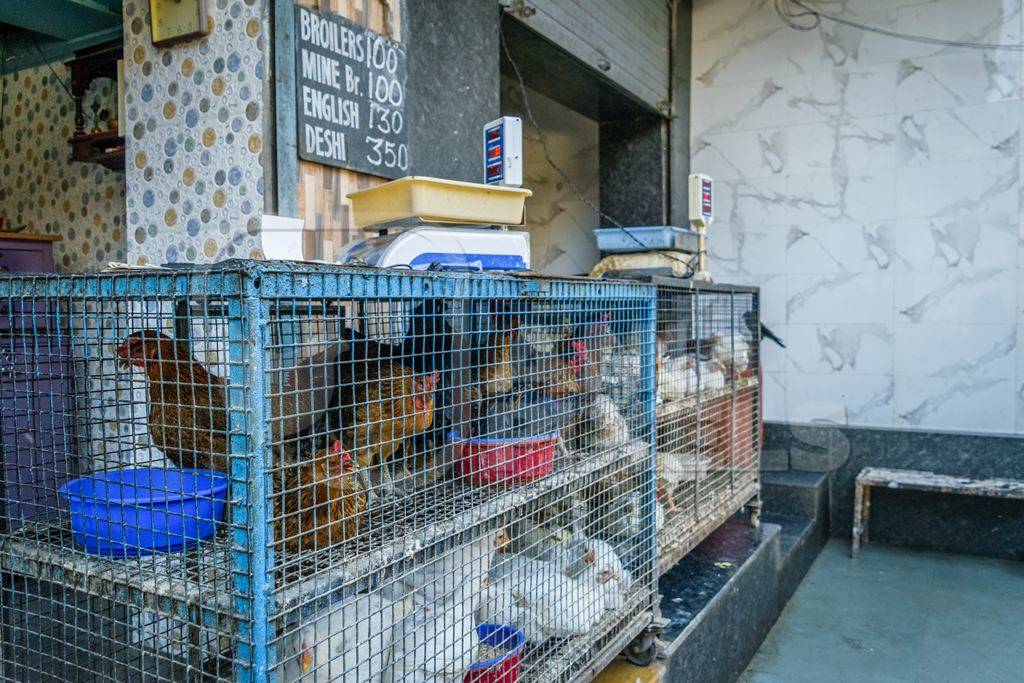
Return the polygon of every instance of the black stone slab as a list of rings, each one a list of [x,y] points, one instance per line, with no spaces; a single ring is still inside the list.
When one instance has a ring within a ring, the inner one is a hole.
[[[857,473],[869,466],[922,470],[967,477],[1024,479],[1024,437],[1002,436],[773,423],[765,423],[764,447],[784,453],[794,469],[830,472],[830,530],[833,535],[849,536],[851,532],[854,484]],[[871,541],[899,546],[1011,559],[1024,558],[1024,503],[954,495],[887,491],[873,493],[871,516]]]
[[[671,621],[662,638],[667,642],[667,681],[734,681],[749,662],[828,538],[828,477],[820,473],[788,471],[766,475],[762,489],[764,512],[760,529],[752,532],[744,517],[736,515],[661,578],[660,586],[662,615]],[[796,514],[779,514],[783,508]]]
[[[624,120],[618,119],[600,123],[599,142],[600,209],[625,226],[654,226],[666,224],[668,218],[664,212],[668,202],[664,196],[666,185],[662,181],[663,166],[662,159],[665,148],[664,134],[661,117],[654,115],[640,115]],[[607,219],[600,223],[607,227]]]
[[[500,48],[499,41],[502,12],[499,4],[472,0],[448,0],[444,2],[412,2],[403,6],[403,31],[408,49],[408,101],[406,105],[412,164],[411,174],[474,182],[483,182],[482,128],[484,124],[500,116]]]
[[[765,511],[775,513],[805,517],[818,517],[823,513],[827,528],[829,482],[827,473],[787,470],[787,471],[762,472],[761,493]]]
[[[776,590],[780,551],[780,528],[770,524],[761,525],[760,543],[754,540],[755,535],[743,520],[734,519],[724,525],[661,579],[662,614],[673,622],[663,639],[673,639],[668,651],[665,682],[699,681],[708,683],[734,681],[755,653],[780,612]]]

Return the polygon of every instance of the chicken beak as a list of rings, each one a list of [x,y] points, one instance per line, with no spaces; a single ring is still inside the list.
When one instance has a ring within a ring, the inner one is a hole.
[[[303,674],[307,673],[312,668],[313,660],[313,654],[311,650],[307,649],[302,651],[299,656],[300,662],[300,667]]]

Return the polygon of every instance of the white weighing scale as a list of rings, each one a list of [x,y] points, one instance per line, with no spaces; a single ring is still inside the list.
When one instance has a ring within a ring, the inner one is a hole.
[[[495,228],[463,227],[458,225],[421,223],[398,228],[390,225],[386,234],[368,238],[346,246],[340,257],[340,263],[360,263],[379,267],[404,266],[416,270],[436,269],[477,270],[524,270],[530,268],[529,233]]]
[[[517,117],[503,117],[484,125],[483,132],[484,185],[428,178],[408,177],[349,195],[356,224],[364,230],[378,232],[376,236],[349,244],[339,256],[339,263],[356,263],[380,267],[405,267],[417,270],[442,269],[497,271],[523,270],[531,268],[529,234],[522,231],[507,230],[507,225],[521,225],[524,221],[524,202],[530,191],[519,189],[522,181],[522,123]]]

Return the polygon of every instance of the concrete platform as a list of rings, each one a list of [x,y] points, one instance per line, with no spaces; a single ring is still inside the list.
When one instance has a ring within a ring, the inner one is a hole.
[[[1024,674],[1024,563],[869,545],[863,548],[859,560],[850,560],[848,539],[831,539],[741,678],[742,683],[819,681],[902,682],[986,681],[995,683],[1021,681]]]
[[[665,681],[712,683],[736,681],[756,651],[828,538],[828,476],[818,473],[786,472],[766,475],[762,490],[765,511],[760,529],[752,530],[743,517],[734,517],[661,578],[662,615],[671,622],[664,633]]]

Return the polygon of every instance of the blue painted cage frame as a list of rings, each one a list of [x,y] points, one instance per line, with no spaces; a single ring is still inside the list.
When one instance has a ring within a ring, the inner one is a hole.
[[[234,261],[190,270],[136,270],[75,276],[0,277],[0,342],[5,348],[24,343],[30,350],[22,369],[38,372],[41,357],[61,356],[68,362],[55,374],[67,384],[47,386],[50,405],[60,420],[76,421],[83,398],[98,397],[99,408],[116,410],[121,397],[89,382],[112,378],[108,370],[94,371],[95,354],[106,351],[133,328],[115,317],[122,313],[159,325],[178,342],[202,344],[215,336],[222,351],[228,488],[227,553],[221,557],[203,545],[183,556],[158,554],[131,564],[80,556],[66,537],[28,535],[34,524],[7,524],[0,549],[3,579],[5,654],[12,645],[12,630],[29,628],[10,598],[27,595],[31,583],[46,582],[91,598],[109,598],[124,608],[172,617],[184,623],[183,663],[172,674],[149,671],[144,664],[109,662],[111,669],[167,680],[180,673],[241,681],[288,680],[285,640],[325,608],[397,577],[406,578],[441,558],[462,552],[461,545],[498,527],[507,528],[570,489],[591,490],[614,476],[628,484],[634,537],[624,555],[633,575],[634,589],[617,609],[608,609],[587,637],[553,638],[526,649],[524,679],[571,680],[593,673],[650,623],[656,593],[655,474],[655,288],[641,283],[480,274],[407,272],[300,264]],[[640,448],[626,465],[623,446],[566,459],[572,466],[525,485],[500,482],[482,492],[433,486],[427,507],[454,506],[395,532],[391,542],[339,558],[332,554],[296,580],[282,580],[283,571],[308,571],[282,560],[274,534],[283,514],[275,507],[284,468],[274,463],[274,449],[283,441],[275,425],[276,377],[281,367],[296,367],[308,302],[360,302],[337,316],[380,324],[362,329],[367,337],[378,335],[396,319],[408,321],[408,303],[445,300],[486,311],[487,302],[511,302],[517,313],[540,321],[560,317],[588,330],[602,315],[607,343],[596,361],[606,403],[619,412]],[[196,318],[217,318],[216,331],[192,334]],[[0,403],[0,421],[16,425],[19,412]],[[195,567],[211,569],[210,578],[193,578]],[[86,426],[95,431],[103,416],[91,416]],[[604,491],[600,500],[617,504],[622,500]],[[365,312],[380,302],[400,305]],[[65,479],[83,468],[64,466]],[[608,355],[621,352],[626,358],[607,362]],[[607,368],[630,366],[621,376]],[[599,534],[607,520],[590,525]],[[65,430],[51,420],[50,430]]]

